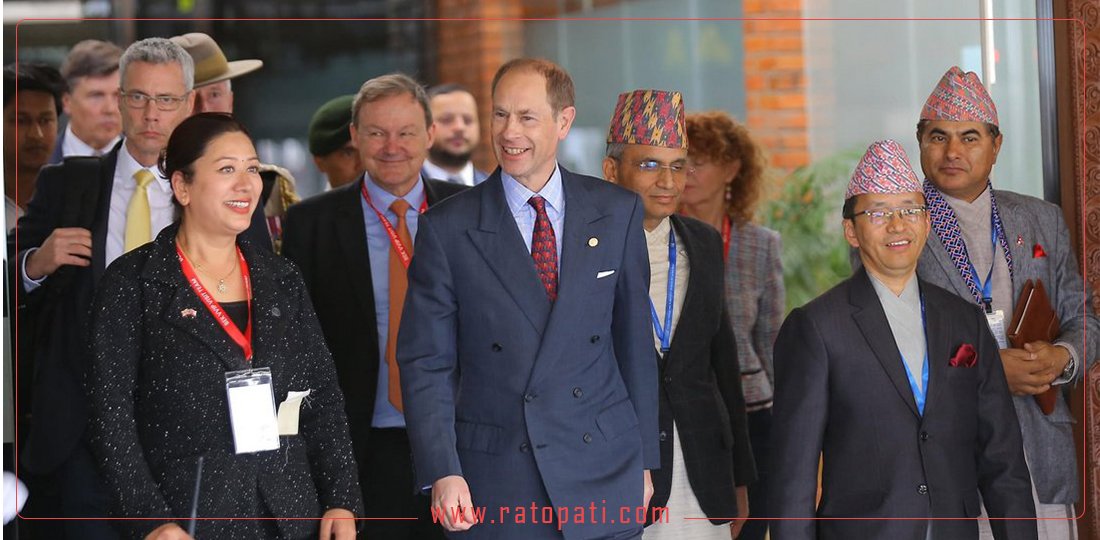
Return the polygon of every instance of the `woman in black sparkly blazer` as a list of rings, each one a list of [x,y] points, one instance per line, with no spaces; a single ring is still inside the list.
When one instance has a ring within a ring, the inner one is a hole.
[[[205,539],[288,538],[354,539],[354,515],[362,515],[361,499],[341,393],[331,359],[300,275],[292,264],[236,236],[247,228],[260,196],[257,153],[243,127],[228,115],[205,113],[188,118],[173,132],[161,161],[161,174],[169,178],[181,218],[152,241],[123,255],[106,270],[92,309],[92,357],[88,386],[92,407],[89,437],[120,517],[149,519],[116,522],[129,538],[191,539],[183,530],[195,524],[194,537]],[[301,406],[297,434],[278,436],[278,449],[237,454],[228,403],[226,373],[251,368],[270,368],[274,404],[282,403],[290,392],[310,391]],[[201,518],[300,518],[272,520],[188,520],[193,514]],[[202,457],[197,511],[191,507]],[[142,215],[130,204],[126,223]]]

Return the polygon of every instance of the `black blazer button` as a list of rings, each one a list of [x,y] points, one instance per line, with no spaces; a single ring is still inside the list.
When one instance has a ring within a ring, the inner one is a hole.
[[[672,381],[672,377],[669,375],[665,375],[663,378],[663,382],[667,383],[671,383]]]
[[[592,439],[592,437],[589,433],[585,433],[583,436],[583,441],[586,443],[591,443]]]
[[[600,338],[600,336],[598,335],[594,335],[590,337],[590,342],[594,344],[598,342]]]
[[[583,396],[583,392],[580,387],[577,387],[573,388],[572,393],[575,398],[580,398]]]
[[[928,492],[928,488],[926,484],[920,484],[918,487],[918,493],[921,495],[926,495]]]
[[[494,352],[498,352],[502,351],[502,346],[498,343],[493,343],[491,347],[491,348]]]
[[[532,402],[535,398],[534,394],[529,393],[524,395],[524,401],[528,403]]]
[[[281,312],[277,307],[273,307],[270,312],[272,316],[276,317],[280,317],[281,316]]]
[[[520,445],[519,450],[524,453],[525,453],[529,451],[529,445],[526,441]]]
[[[664,442],[668,439],[668,436],[666,431],[661,431],[659,434],[659,441]]]
[[[926,431],[922,431],[920,434],[920,440],[922,441],[926,441],[929,439],[929,435]]]

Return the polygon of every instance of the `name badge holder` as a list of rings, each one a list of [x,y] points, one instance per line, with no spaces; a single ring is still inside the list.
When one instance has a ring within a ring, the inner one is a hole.
[[[276,450],[280,447],[279,434],[270,367],[263,367],[251,369],[227,372],[225,376],[230,419],[236,453],[240,454]]]

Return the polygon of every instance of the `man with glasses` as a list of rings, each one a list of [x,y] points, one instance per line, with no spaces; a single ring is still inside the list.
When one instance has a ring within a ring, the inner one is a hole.
[[[920,184],[900,144],[889,140],[874,143],[859,162],[848,186],[843,212],[844,237],[859,253],[862,265],[853,276],[786,317],[776,342],[773,461],[782,465],[773,471],[768,492],[771,534],[774,539],[924,538],[977,539],[979,510],[979,492],[991,518],[1033,518],[1035,513],[1018,424],[994,340],[980,311],[950,292],[917,278],[916,268],[931,226]],[[1034,519],[989,520],[997,539],[1030,539],[1036,536]],[[820,457],[822,465],[820,506],[816,500]]]
[[[1100,348],[1100,321],[1090,309],[1072,244],[1060,207],[1042,200],[993,187],[989,178],[1003,139],[994,102],[977,76],[953,66],[941,79],[923,106],[917,131],[933,233],[917,268],[922,277],[983,308],[999,344],[1001,361],[1014,400],[1034,489],[1037,514],[1043,519],[1038,524],[1041,540],[1077,538],[1073,506],[1080,494],[1074,449],[1073,418],[1064,395],[1069,382],[1080,380]],[[1037,341],[1016,349],[1004,335],[1013,318],[1013,311],[1027,280],[1041,280],[1061,324],[1054,342]],[[991,537],[984,520],[981,525],[984,539]]]
[[[688,538],[736,538],[749,513],[747,485],[756,479],[735,343],[723,297],[723,241],[715,229],[697,220],[675,214],[689,174],[684,106],[681,93],[658,90],[637,90],[620,95],[610,121],[603,171],[605,179],[640,194],[645,212],[643,223],[649,255],[651,312],[658,369],[661,467],[652,473],[654,493],[650,506],[669,509],[671,519],[648,526],[643,537],[648,540]],[[732,446],[711,444],[715,438],[732,441]],[[682,519],[706,516],[714,521]]]
[[[110,505],[83,437],[88,416],[83,387],[88,314],[95,285],[106,267],[124,253],[147,242],[173,221],[172,191],[168,180],[160,177],[156,162],[174,128],[192,112],[193,61],[181,47],[165,39],[151,38],[133,43],[120,57],[120,103],[124,141],[101,158],[73,158],[42,170],[27,211],[13,237],[18,247],[19,291],[20,317],[36,326],[32,344],[36,367],[30,439],[20,461],[33,474],[29,488],[34,495],[28,503],[28,515],[47,517],[107,517]],[[49,524],[61,527],[45,536],[52,538],[114,538],[109,522],[76,520]],[[261,245],[269,245],[265,224],[254,217],[252,228],[244,234]]]

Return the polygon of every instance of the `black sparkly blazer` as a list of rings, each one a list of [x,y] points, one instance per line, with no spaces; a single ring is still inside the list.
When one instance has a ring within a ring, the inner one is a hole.
[[[225,333],[185,281],[175,252],[176,224],[164,229],[153,242],[120,257],[108,268],[99,285],[92,310],[91,365],[87,383],[91,406],[90,440],[119,517],[175,520],[186,530],[190,511],[198,457],[204,456],[198,517],[275,517],[318,518],[329,508],[344,508],[362,516],[361,499],[341,393],[330,356],[300,275],[293,264],[243,239],[239,244],[252,273],[253,367],[271,367],[276,404],[286,399],[289,391],[312,391],[301,407],[299,435],[280,437],[280,450],[235,455],[228,413],[224,372],[247,368],[241,349]],[[197,538],[247,538],[276,536],[290,538],[317,538],[319,520],[303,519],[271,521],[198,521]],[[141,538],[165,521],[118,521],[130,537]]]

